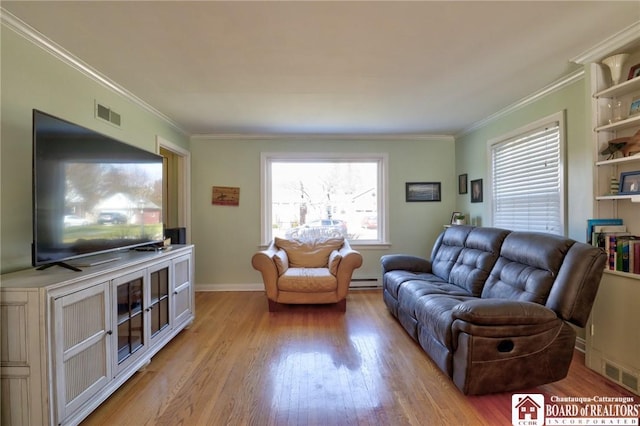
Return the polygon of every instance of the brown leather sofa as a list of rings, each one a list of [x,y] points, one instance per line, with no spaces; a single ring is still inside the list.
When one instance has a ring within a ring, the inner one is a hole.
[[[566,377],[572,358],[576,334],[568,322],[584,328],[589,316],[607,258],[602,251],[592,246],[554,235],[467,226],[454,226],[445,230],[437,239],[429,259],[406,255],[386,255],[381,258],[383,277],[383,299],[389,310],[443,372],[453,379],[456,386],[465,394],[482,394],[520,390],[556,381]]]
[[[283,304],[337,304],[337,308],[342,311],[346,311],[346,299],[353,271],[362,265],[362,255],[351,248],[347,240],[343,238],[324,238],[301,241],[300,240],[275,238],[267,249],[254,254],[251,265],[262,274],[270,311],[280,311]]]

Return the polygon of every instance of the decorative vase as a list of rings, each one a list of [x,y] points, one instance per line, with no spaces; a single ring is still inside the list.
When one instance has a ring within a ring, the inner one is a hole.
[[[611,77],[614,85],[619,84],[621,76],[622,68],[629,55],[630,54],[622,53],[605,58],[602,62],[604,64],[610,69]]]
[[[610,124],[623,120],[623,114],[622,101],[615,99],[611,99],[607,104],[607,108],[609,112],[609,118],[608,120]]]

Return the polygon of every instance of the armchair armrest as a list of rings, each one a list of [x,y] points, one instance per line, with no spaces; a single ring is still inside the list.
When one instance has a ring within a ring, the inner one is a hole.
[[[337,295],[340,300],[346,297],[353,272],[362,265],[363,259],[361,254],[357,251],[351,248],[347,240],[346,239],[339,252],[340,256],[342,257],[339,263],[336,276],[337,282]]]
[[[391,255],[385,255],[381,257],[382,273],[383,274],[389,271],[396,270],[404,270],[412,272],[423,272],[428,273],[432,271],[430,260],[418,256],[399,254],[393,254]]]
[[[252,266],[261,273],[268,299],[275,300],[277,299],[278,290],[277,288],[278,270],[274,258],[277,254],[278,248],[272,243],[266,250],[260,251],[254,254],[252,258]]]

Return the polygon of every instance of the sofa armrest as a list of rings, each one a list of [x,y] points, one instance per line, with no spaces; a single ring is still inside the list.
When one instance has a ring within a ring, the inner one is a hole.
[[[495,326],[504,325],[529,325],[547,323],[557,319],[555,312],[542,305],[532,302],[518,301],[499,299],[473,299],[462,302],[452,310],[452,315],[454,320],[458,319],[472,324],[479,325]]]
[[[452,327],[453,346],[457,349],[458,337],[462,332],[471,336],[491,338],[514,338],[539,334],[554,329],[559,330],[564,322],[551,310],[542,305],[531,302],[516,301],[500,299],[473,299],[462,302],[451,311],[453,320]]]
[[[421,257],[411,255],[399,254],[393,254],[391,255],[385,255],[381,257],[382,273],[383,274],[389,271],[396,270],[404,270],[412,272],[422,272],[429,273],[432,271],[431,266],[431,261]]]

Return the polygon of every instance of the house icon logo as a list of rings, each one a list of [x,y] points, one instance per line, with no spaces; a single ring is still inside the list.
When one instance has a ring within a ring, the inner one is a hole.
[[[515,426],[544,426],[544,395],[540,394],[512,394],[512,424]]]

